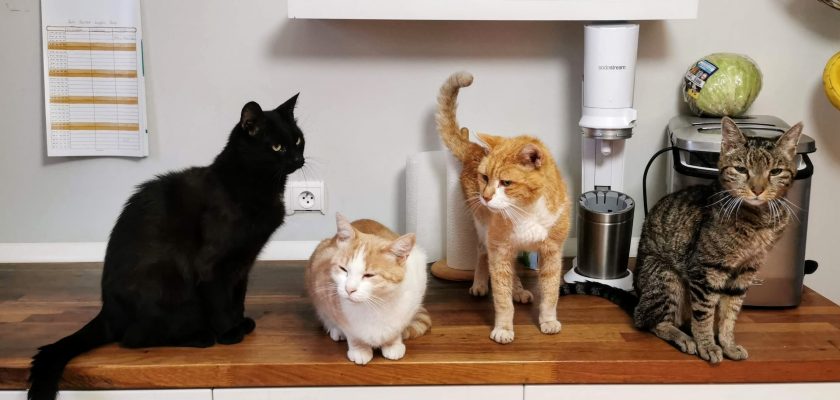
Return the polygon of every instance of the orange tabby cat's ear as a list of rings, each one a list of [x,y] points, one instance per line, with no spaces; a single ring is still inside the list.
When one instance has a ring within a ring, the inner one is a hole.
[[[409,233],[398,238],[391,243],[390,250],[391,253],[396,256],[401,264],[410,253],[414,246],[416,241],[416,237],[414,233]]]
[[[485,149],[491,150],[503,141],[506,140],[502,137],[496,136],[481,133],[477,133],[476,135]]]
[[[543,157],[542,152],[536,145],[529,143],[523,147],[519,154],[519,160],[522,165],[530,167],[537,169],[541,167],[543,161]]]
[[[347,243],[352,240],[355,236],[355,231],[351,224],[349,220],[340,213],[336,213],[337,231],[336,237],[339,244],[343,244]]]

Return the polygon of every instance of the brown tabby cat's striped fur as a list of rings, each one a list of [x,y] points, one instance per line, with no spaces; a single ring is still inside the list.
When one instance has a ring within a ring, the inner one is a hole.
[[[541,331],[547,334],[559,333],[561,325],[556,316],[556,306],[561,275],[562,247],[569,230],[569,204],[563,179],[549,151],[538,139],[528,136],[506,138],[482,134],[477,134],[485,147],[469,141],[467,128],[460,128],[456,118],[456,100],[459,88],[471,85],[473,77],[468,73],[462,72],[451,75],[441,88],[438,99],[439,109],[436,117],[439,134],[446,145],[463,165],[460,181],[464,195],[472,212],[479,237],[479,259],[470,293],[481,297],[488,292],[488,277],[492,284],[495,313],[495,325],[490,337],[499,344],[513,341],[513,301],[530,302],[533,295],[524,289],[514,269],[514,257],[520,251],[539,251],[541,263],[539,273],[540,291],[539,320]]]
[[[756,275],[768,251],[779,237],[791,216],[784,196],[792,183],[796,172],[795,151],[803,126],[797,124],[777,139],[746,137],[730,118],[722,118],[722,145],[719,163],[719,181],[707,186],[693,186],[667,196],[657,203],[645,221],[639,245],[634,286],[638,297],[607,286],[590,283],[563,285],[562,294],[583,293],[599,295],[617,302],[633,314],[635,326],[640,329],[650,330],[663,339],[674,343],[683,352],[695,354],[712,363],[719,363],[724,356],[736,361],[748,358],[748,352],[734,341],[734,326],[747,289],[756,279]],[[690,325],[691,336],[679,329]]]

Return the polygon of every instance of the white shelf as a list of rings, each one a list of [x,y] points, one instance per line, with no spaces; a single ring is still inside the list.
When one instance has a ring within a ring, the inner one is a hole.
[[[498,20],[521,21],[552,21],[573,20],[596,21],[636,20],[694,19],[698,16],[698,0],[288,0],[288,17],[298,19],[403,20]]]

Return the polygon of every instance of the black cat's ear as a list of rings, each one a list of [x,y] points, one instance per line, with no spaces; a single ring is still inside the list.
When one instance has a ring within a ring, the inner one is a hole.
[[[296,105],[297,100],[300,93],[297,93],[275,109],[275,112],[281,113],[288,116],[293,116],[294,109]]]
[[[399,237],[391,243],[389,251],[396,257],[399,263],[403,263],[410,253],[414,246],[416,242],[416,237],[414,233],[410,233]]]
[[[543,156],[541,151],[536,145],[532,144],[526,144],[522,149],[519,154],[519,161],[521,165],[535,169],[539,169],[541,167],[543,160]]]
[[[796,149],[802,133],[803,126],[802,122],[799,122],[778,138],[776,142],[776,147],[786,154],[789,160],[793,160],[796,154]]]
[[[263,112],[258,103],[251,101],[244,106],[241,112],[240,127],[251,136],[255,136],[258,132],[257,125],[257,121],[263,116]]]
[[[746,144],[746,138],[733,120],[728,117],[723,117],[721,123],[721,132],[722,136],[721,149],[722,154],[727,155],[742,147]]]
[[[336,237],[337,241],[339,245],[344,245],[352,241],[355,236],[355,230],[352,226],[349,220],[340,213],[336,213],[337,232]]]

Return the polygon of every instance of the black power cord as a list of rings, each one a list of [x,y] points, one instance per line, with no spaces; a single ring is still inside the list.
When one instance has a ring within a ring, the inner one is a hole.
[[[668,147],[662,149],[658,151],[651,157],[646,166],[644,170],[643,177],[643,195],[644,209],[645,217],[647,217],[648,213],[647,191],[646,184],[647,175],[650,167],[654,160],[663,153],[670,151],[674,149],[674,147]]]

